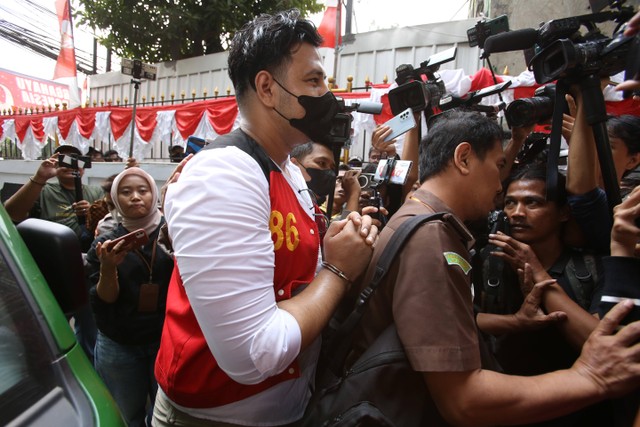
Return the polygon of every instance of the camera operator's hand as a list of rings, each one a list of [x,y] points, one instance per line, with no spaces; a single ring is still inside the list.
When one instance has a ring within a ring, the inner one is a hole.
[[[569,143],[571,134],[574,126],[577,109],[576,103],[574,98],[571,94],[566,94],[565,99],[569,107],[569,114],[563,114],[563,118],[562,133],[563,138]]]
[[[387,153],[387,157],[392,157],[396,155],[395,139],[388,141],[384,141],[386,137],[387,137],[392,133],[392,129],[388,126],[383,125],[379,125],[372,133],[372,146],[381,152]]]
[[[73,203],[72,208],[77,216],[86,216],[89,209],[91,205],[88,201],[84,200],[81,200],[81,201]]]
[[[55,153],[49,158],[42,161],[35,174],[33,178],[38,182],[45,183],[51,178],[57,176],[58,160],[59,153]]]
[[[507,261],[515,271],[521,270],[525,271],[525,264],[530,265],[533,281],[524,280],[521,284],[521,288],[523,295],[527,295],[531,290],[533,284],[547,280],[551,278],[540,262],[530,246],[515,239],[499,231],[498,234],[490,234],[488,242],[502,249],[502,251],[497,251],[491,252],[491,256],[496,256]]]
[[[633,322],[617,331],[621,322],[634,306],[632,300],[625,300],[614,306],[600,322],[583,346],[581,354],[570,370],[574,372],[596,390],[598,395],[605,396],[612,398],[621,396],[637,388],[640,381],[640,345],[636,345],[640,340],[640,321]]]
[[[362,215],[368,215],[372,218],[372,222],[378,229],[382,229],[383,224],[381,220],[376,218],[379,216],[378,213],[383,216],[387,217],[389,213],[385,207],[379,207],[368,205],[362,207]]]
[[[131,168],[134,167],[139,167],[139,163],[136,158],[132,157],[129,157],[126,162],[125,169]]]
[[[611,234],[611,255],[615,256],[634,257],[636,246],[640,239],[640,229],[637,222],[640,217],[640,187],[636,187],[621,204],[617,205],[614,209],[614,221]]]
[[[624,32],[624,36],[632,36],[639,33],[640,31],[640,11],[634,15],[627,23],[627,26]]]

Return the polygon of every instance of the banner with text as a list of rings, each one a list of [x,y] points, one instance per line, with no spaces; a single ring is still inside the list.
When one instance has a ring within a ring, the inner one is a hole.
[[[61,109],[64,102],[69,106],[70,94],[68,85],[47,80],[31,77],[15,72],[0,68],[0,111],[16,108],[22,108],[22,109],[38,107],[54,108],[57,103]]]

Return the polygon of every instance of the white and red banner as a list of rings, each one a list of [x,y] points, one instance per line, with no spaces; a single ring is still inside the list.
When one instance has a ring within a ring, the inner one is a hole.
[[[132,107],[97,107],[93,108],[75,108],[70,110],[39,114],[0,116],[0,138],[8,137],[17,141],[25,159],[35,159],[39,157],[48,137],[57,136],[61,144],[71,144],[86,153],[89,147],[103,142],[111,142],[122,158],[129,157],[132,120]],[[219,135],[227,133],[239,126],[240,119],[235,98],[231,97],[211,100],[160,106],[139,106],[136,110],[133,155],[140,161],[148,157],[154,144],[161,142],[165,145],[175,144],[184,146],[187,138],[192,135],[212,139]],[[362,100],[382,102],[384,106],[381,116],[353,112],[354,139],[366,131],[369,136],[377,125],[391,118],[387,95],[391,85],[374,85],[369,92],[336,93],[348,105]],[[470,77],[461,70],[441,70],[440,74],[448,91],[460,97],[471,91],[494,85],[488,69],[483,69]],[[498,76],[499,80],[512,80],[512,86],[501,94],[506,104],[515,99],[532,96],[537,85],[528,71],[518,76]],[[629,114],[640,115],[640,102],[630,99],[622,101],[620,93],[606,89],[605,94],[607,111],[614,115]],[[499,103],[497,95],[481,99],[483,104],[492,105]]]
[[[81,105],[77,80],[76,61],[74,45],[71,11],[69,0],[55,0],[56,10],[58,18],[60,31],[61,47],[54,72],[53,79],[57,81],[68,85],[70,94],[69,104],[71,108],[77,107]]]
[[[54,108],[57,103],[60,109],[63,103],[69,105],[70,99],[69,87],[65,84],[55,82],[47,80],[31,77],[0,68],[0,110],[10,111],[19,109],[17,108],[28,109],[48,107]]]

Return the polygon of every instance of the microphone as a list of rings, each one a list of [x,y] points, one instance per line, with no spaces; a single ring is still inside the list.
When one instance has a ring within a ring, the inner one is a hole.
[[[511,51],[524,50],[530,48],[537,42],[538,36],[538,30],[531,28],[527,28],[498,34],[490,36],[485,40],[484,47],[484,52],[483,56],[485,57],[492,53]]]
[[[356,113],[357,112],[369,114],[380,114],[383,108],[383,104],[378,102],[366,101],[360,101],[362,102],[352,104],[354,105]]]

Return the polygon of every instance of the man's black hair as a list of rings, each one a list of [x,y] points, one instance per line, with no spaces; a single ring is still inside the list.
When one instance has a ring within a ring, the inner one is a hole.
[[[619,116],[614,116],[609,118],[607,122],[607,128],[610,136],[622,139],[630,154],[634,154],[640,152],[640,117],[632,115],[623,115]]]
[[[296,159],[300,162],[304,160],[307,156],[311,154],[313,150],[313,142],[309,141],[309,142],[295,146],[290,153],[290,157]]]
[[[255,91],[255,76],[264,69],[276,75],[291,59],[292,51],[304,41],[316,47],[320,46],[323,40],[313,23],[300,17],[300,12],[295,8],[272,15],[262,14],[243,26],[234,36],[229,52],[228,61],[229,76],[234,86],[237,101],[241,105],[245,94],[250,87]]]
[[[493,120],[477,112],[450,110],[439,115],[437,120],[433,121],[427,135],[421,142],[419,160],[420,174],[419,178],[421,183],[445,170],[452,160],[456,147],[463,142],[468,142],[479,159],[483,160],[489,151],[502,141],[503,132],[500,126]]]
[[[546,163],[540,161],[525,164],[513,170],[509,177],[505,180],[504,187],[506,193],[510,184],[516,181],[530,180],[539,181],[546,183],[547,177],[547,170]],[[562,207],[567,203],[566,182],[566,177],[560,173],[558,174],[557,191],[557,198],[555,202],[558,207]]]

